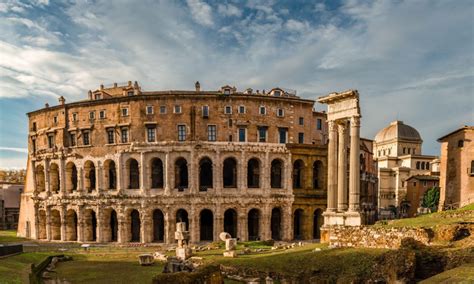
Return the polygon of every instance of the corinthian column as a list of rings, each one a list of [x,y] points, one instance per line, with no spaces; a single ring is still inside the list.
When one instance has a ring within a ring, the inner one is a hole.
[[[337,186],[338,192],[337,205],[338,211],[345,211],[347,208],[347,192],[346,187],[347,189],[346,183],[347,184],[346,180],[347,168],[347,156],[345,142],[347,126],[344,120],[344,123],[338,125],[338,132],[339,136],[338,147],[338,165]]]
[[[350,194],[349,207],[349,211],[355,212],[359,211],[360,193],[360,156],[359,158],[360,152],[360,117],[352,116],[350,122],[350,134],[351,138],[350,155],[350,166],[349,189]]]
[[[334,121],[328,121],[329,129],[329,134],[328,157],[328,200],[328,204],[327,211],[332,211],[333,213],[336,209],[337,195],[337,159],[335,158],[337,154],[337,130],[336,125]],[[284,172],[287,172],[286,168]]]

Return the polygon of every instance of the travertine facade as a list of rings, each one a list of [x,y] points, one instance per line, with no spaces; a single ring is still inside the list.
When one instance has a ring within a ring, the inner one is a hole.
[[[191,242],[217,240],[220,232],[225,231],[241,240],[260,239],[302,239],[319,238],[322,212],[326,209],[327,180],[326,114],[313,111],[314,101],[303,99],[276,88],[267,93],[254,92],[250,89],[238,93],[234,87],[224,86],[218,91],[201,91],[198,82],[194,91],[176,91],[142,92],[138,83],[103,88],[89,93],[88,100],[66,104],[62,96],[58,106],[44,108],[30,113],[29,154],[25,192],[22,196],[18,235],[38,239],[89,242],[160,242],[173,243],[176,223],[182,221],[189,227]]]

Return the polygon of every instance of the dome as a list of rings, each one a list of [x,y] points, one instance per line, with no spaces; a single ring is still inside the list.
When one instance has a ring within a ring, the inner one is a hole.
[[[375,141],[378,143],[393,140],[408,140],[416,142],[421,142],[422,140],[420,135],[418,131],[414,128],[410,126],[403,123],[403,121],[392,121],[390,125],[386,127],[379,131],[375,137]]]

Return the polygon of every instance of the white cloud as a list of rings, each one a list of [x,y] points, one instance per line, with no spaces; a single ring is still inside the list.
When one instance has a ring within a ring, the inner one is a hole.
[[[307,22],[303,22],[296,20],[292,19],[288,19],[290,20],[286,21],[285,26],[288,30],[298,32],[305,32],[308,28],[309,30],[309,23]]]
[[[218,12],[226,16],[232,16],[241,17],[242,15],[242,10],[241,10],[237,7],[231,4],[219,4],[218,7]]]
[[[7,147],[0,147],[0,151],[7,151],[23,153],[28,153],[28,149],[27,148],[23,148]]]
[[[190,9],[193,19],[198,23],[204,26],[210,27],[214,25],[212,14],[212,7],[206,3],[202,1],[198,0],[186,0],[187,4]]]

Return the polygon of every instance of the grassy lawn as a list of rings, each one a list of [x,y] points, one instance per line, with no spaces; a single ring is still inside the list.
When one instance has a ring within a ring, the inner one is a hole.
[[[22,242],[26,240],[25,238],[21,238],[16,236],[16,231],[12,230],[0,230],[0,244],[5,243],[9,243]]]
[[[39,263],[52,253],[39,252],[34,253],[25,253],[0,259],[0,283],[28,283],[28,276],[30,269],[31,263]]]
[[[433,283],[474,283],[474,263],[468,263],[453,269],[443,272],[432,277],[419,282],[424,284]]]

